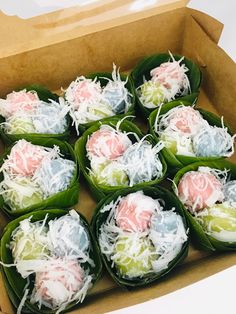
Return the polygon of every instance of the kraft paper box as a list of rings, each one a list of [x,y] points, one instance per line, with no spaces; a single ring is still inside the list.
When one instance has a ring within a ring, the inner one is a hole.
[[[9,17],[0,12],[0,34],[1,38],[0,57],[0,71],[1,75],[0,92],[0,98],[18,87],[33,83],[41,84],[52,90],[58,90],[62,87],[66,87],[78,74],[86,74],[90,72],[111,71],[113,61],[120,66],[122,71],[129,71],[143,57],[156,53],[169,51],[183,55],[195,61],[200,67],[203,74],[203,82],[198,105],[211,111],[224,116],[234,132],[236,132],[236,65],[217,44],[222,31],[223,25],[211,17],[197,11],[184,7],[188,1],[164,0],[150,8],[136,12],[128,12],[127,9],[132,1],[104,1],[102,5],[91,5],[86,8],[71,8],[27,20],[21,20],[16,17]],[[236,263],[236,253],[210,254],[191,247],[188,257],[180,266],[164,279],[149,287],[127,292],[118,287],[105,272],[102,278],[89,294],[91,294],[79,308],[70,313],[102,313],[149,300],[176,290],[211,275]],[[80,202],[76,207],[90,220],[92,216],[95,203],[85,185],[81,182]],[[5,314],[13,314],[14,310],[7,296],[4,284],[0,277],[0,310]],[[0,230],[1,234],[8,219],[0,213]],[[235,155],[231,159],[236,160]]]

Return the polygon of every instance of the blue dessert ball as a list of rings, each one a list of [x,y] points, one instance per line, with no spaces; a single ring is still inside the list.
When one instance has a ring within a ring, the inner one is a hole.
[[[233,202],[235,202],[236,204],[236,180],[233,180],[228,182],[223,186],[223,190],[224,196],[226,201]]]
[[[83,257],[84,253],[88,250],[89,246],[89,238],[86,230],[79,220],[77,218],[68,215],[60,217],[60,218],[49,223],[49,232],[52,244],[52,250],[55,255],[60,257],[64,257],[73,255],[76,258]]]
[[[75,164],[73,161],[61,158],[57,158],[55,159],[44,159],[39,167],[36,172],[35,176],[37,181],[45,195],[47,197],[62,191],[66,190],[71,182],[75,171]]]
[[[130,97],[128,96],[128,92],[126,88],[125,87],[120,85],[120,83],[114,82],[109,82],[103,91],[103,95],[105,99],[110,105],[113,111],[117,114],[123,113],[126,111],[126,107],[127,105],[130,101]]]
[[[60,134],[65,132],[67,128],[68,124],[67,121],[66,116],[67,115],[62,112],[63,108],[58,104],[52,104],[42,103],[42,104],[38,106],[35,116],[33,116],[32,120],[37,133],[48,134]]]
[[[147,182],[160,177],[162,174],[162,165],[159,159],[158,154],[152,149],[152,145],[147,142],[137,143],[136,143],[131,146],[126,150],[121,159],[121,163],[124,165],[124,169],[128,175],[130,180],[130,185],[139,184],[137,183]]]
[[[152,218],[151,223],[151,229],[153,229],[155,231],[164,235],[170,233],[176,233],[178,228],[178,217],[176,213],[172,211],[163,211],[163,212],[155,214]]]
[[[230,151],[232,146],[232,139],[229,133],[227,133],[226,129],[214,127],[208,127],[204,129],[193,138],[193,149],[196,155],[202,157],[218,157],[227,155]]]

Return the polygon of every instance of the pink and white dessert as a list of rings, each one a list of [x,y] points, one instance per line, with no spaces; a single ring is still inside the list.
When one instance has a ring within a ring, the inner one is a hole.
[[[173,154],[180,155],[198,157],[228,157],[232,155],[234,150],[234,142],[235,136],[231,136],[227,129],[222,122],[222,127],[211,126],[203,117],[199,111],[190,106],[179,105],[173,108],[163,115],[157,115],[154,125],[154,129],[165,145]]]
[[[143,84],[138,87],[137,89],[139,96],[139,98],[143,106],[147,108],[153,108],[161,106],[164,103],[169,102],[173,100],[178,96],[179,97],[186,95],[191,92],[190,83],[187,74],[186,74],[189,70],[184,63],[180,64],[184,59],[184,57],[177,61],[170,52],[170,60],[166,62],[161,64],[157,67],[152,69],[150,72],[151,79],[147,80],[144,76]]]
[[[155,210],[160,210],[160,205],[158,201],[153,199],[150,197],[143,194],[140,190],[139,192],[129,194],[121,200],[116,209],[115,214],[116,223],[122,230],[130,232],[136,231],[137,232],[142,232],[146,230],[150,227],[151,218]]]
[[[189,136],[196,134],[200,129],[208,124],[206,120],[204,120],[200,113],[192,107],[190,106],[179,106],[170,110],[164,115],[162,116],[160,121],[159,124],[159,130],[167,129],[173,131],[177,132],[182,133],[185,135],[191,135]]]
[[[104,118],[126,113],[129,109],[131,105],[131,98],[132,96],[126,86],[127,80],[122,80],[118,70],[114,64],[111,77],[101,77],[102,80],[107,80],[107,84],[102,85],[98,76],[92,79],[81,76],[77,77],[75,81],[71,82],[65,93],[65,99],[70,111],[70,114],[78,134],[79,134],[79,125],[88,123],[99,120]]]
[[[39,100],[37,93],[32,91],[30,91],[22,90],[17,92],[13,92],[7,95],[6,100],[2,99],[0,101],[0,113],[3,117],[8,118],[14,114],[19,111],[26,112],[26,111],[31,112],[34,108],[35,102],[36,104]]]
[[[144,276],[158,273],[168,268],[169,263],[179,254],[184,244],[187,240],[187,232],[182,218],[179,214],[174,212],[175,208],[167,208],[163,199],[159,199],[146,195],[144,191],[139,191],[130,193],[125,196],[121,196],[100,208],[101,217],[107,217],[105,220],[101,219],[102,223],[99,229],[99,244],[102,255],[103,253],[116,274],[124,279],[142,279]],[[166,207],[165,210],[162,205]]]
[[[172,90],[173,95],[174,94],[181,93],[185,95],[186,94],[187,94],[190,89],[190,85],[189,80],[186,74],[189,70],[186,66],[185,64],[180,63],[184,60],[184,56],[178,61],[177,62],[174,58],[170,53],[171,59],[171,60],[167,62],[163,63],[159,66],[151,70],[150,75],[151,73],[152,81],[157,82],[158,82],[164,86],[168,89]]]
[[[10,155],[8,157],[4,163],[4,168],[9,170],[11,173],[26,176],[33,175],[38,167],[39,167],[43,159],[48,153],[43,147],[31,144],[32,143],[25,141],[27,140],[20,140],[12,147]]]
[[[77,292],[82,288],[85,274],[83,270],[76,260],[69,260],[66,262],[59,259],[55,259],[45,265],[45,271],[41,272],[36,272],[35,282],[35,286],[31,300],[32,303],[39,303],[40,307],[43,305],[53,309],[61,307],[65,304],[65,305],[72,300]]]
[[[104,157],[109,160],[113,160],[121,156],[132,143],[126,134],[118,131],[118,130],[112,128],[107,125],[103,125],[100,129],[93,133],[89,138],[87,142],[86,147],[87,151],[90,156],[93,155],[99,157]]]
[[[0,115],[4,117],[5,121],[0,124],[0,128],[7,134],[60,134],[65,132],[68,128],[67,114],[69,109],[65,104],[65,102],[61,96],[58,100],[58,102],[50,99],[46,102],[39,99],[38,94],[34,91],[21,90],[17,92],[13,92],[7,95],[6,99],[0,99]]]
[[[210,207],[214,205],[214,204],[218,202],[222,202],[224,198],[223,189],[223,185],[221,181],[211,172],[210,168],[203,167],[195,171],[190,171],[183,175],[178,185],[178,195],[181,201],[188,207],[191,212],[196,212],[200,211],[206,207]]]
[[[0,171],[3,175],[3,179],[0,183],[0,194],[3,198],[5,203],[9,206],[12,211],[23,209],[39,203],[53,195],[66,190],[72,182],[76,171],[76,164],[73,160],[65,159],[63,157],[58,146],[54,145],[54,147],[52,148],[35,145],[25,140],[19,140],[11,149],[9,154],[4,161],[1,167]]]

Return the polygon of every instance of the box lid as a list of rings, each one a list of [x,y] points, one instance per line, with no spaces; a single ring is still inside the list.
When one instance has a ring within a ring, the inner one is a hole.
[[[26,0],[21,2],[19,11],[19,5],[11,5],[15,0],[10,0],[11,10],[7,9],[5,4],[4,13],[0,11],[0,21],[1,25],[0,32],[1,39],[4,44],[0,48],[0,57],[6,57],[59,42],[72,39],[76,37],[106,29],[112,27],[130,22],[168,11],[186,6],[189,0],[104,0],[100,1],[96,0],[80,0],[80,5],[59,9],[62,5],[67,6],[79,1],[77,0],[65,0],[61,1],[59,6],[57,0],[38,0],[30,1]],[[56,11],[28,18],[22,18],[22,16],[27,17],[51,10],[56,10]],[[39,8],[43,10],[35,11],[34,3]],[[29,14],[23,14],[26,9],[21,5],[25,5]],[[53,8],[53,2],[58,4]],[[46,8],[46,4],[51,5]]]

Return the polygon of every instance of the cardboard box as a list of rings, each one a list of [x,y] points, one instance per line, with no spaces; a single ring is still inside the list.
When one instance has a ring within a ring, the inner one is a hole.
[[[24,21],[14,17],[7,17],[0,13],[1,28],[0,35],[4,44],[0,49],[0,70],[1,76],[0,97],[4,96],[9,92],[22,85],[33,83],[42,84],[53,90],[57,90],[68,85],[78,74],[85,74],[95,71],[110,71],[113,62],[120,66],[122,71],[129,71],[143,57],[154,53],[170,51],[181,54],[195,61],[200,67],[203,73],[203,82],[198,105],[220,115],[224,115],[225,119],[236,132],[236,109],[236,68],[235,64],[217,44],[222,30],[223,25],[214,19],[200,12],[184,7],[188,1],[176,1],[166,0],[160,1],[160,6],[155,6],[142,12],[130,13],[121,9],[132,2],[119,0],[117,1],[104,1],[104,6],[90,6],[88,10],[81,11],[69,9]],[[191,247],[188,257],[183,264],[166,277],[152,286],[130,292],[124,291],[115,284],[106,273],[93,290],[82,306],[71,313],[102,313],[148,300],[165,294],[185,286],[215,273],[236,263],[236,257],[235,253],[213,254],[203,252]],[[95,203],[82,181],[82,186],[79,204],[75,207],[80,211],[90,220],[92,215]],[[2,313],[10,314],[14,312],[6,293],[2,280],[0,280],[0,308]],[[0,229],[1,233],[8,219],[0,213]],[[9,34],[9,27],[17,32]],[[235,155],[232,159],[236,161]],[[105,20],[108,14],[109,19]]]

